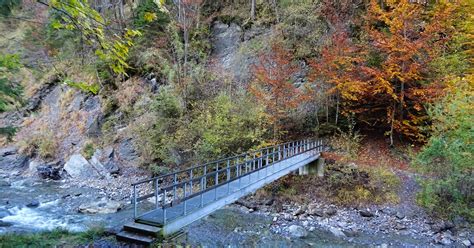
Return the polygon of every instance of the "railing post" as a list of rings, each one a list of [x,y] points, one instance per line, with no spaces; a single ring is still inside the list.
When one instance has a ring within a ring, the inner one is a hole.
[[[201,176],[201,181],[200,185],[201,189],[200,200],[200,206],[203,207],[203,200],[204,182],[205,176],[203,176],[202,178]]]
[[[186,195],[187,187],[187,183],[184,183],[184,201],[183,205],[184,205],[183,209],[183,213],[186,217],[187,211],[187,198],[186,200],[187,193]]]
[[[218,186],[217,188],[218,184],[218,167],[219,169],[218,163],[216,163],[216,167],[215,182],[215,191],[214,200],[217,200],[217,190]]]
[[[176,186],[177,180],[177,176],[176,172],[173,176],[173,200],[177,199],[176,198]]]
[[[227,160],[227,172],[226,170],[227,174],[227,194],[231,193],[230,192],[230,160]]]
[[[218,173],[219,167],[217,162],[216,164],[216,168],[215,171],[216,169],[215,182],[216,187],[218,184]]]
[[[155,179],[155,207],[157,210],[158,206],[158,194],[159,186],[158,179]]]
[[[203,169],[204,169],[203,175],[205,179],[204,182],[204,190],[207,189],[207,165],[205,165]]]
[[[269,163],[269,149],[265,150],[267,151],[266,154],[266,161],[265,164],[266,162],[265,166],[268,167]]]
[[[273,147],[272,150],[272,164],[276,163],[275,162],[275,147]]]
[[[136,189],[136,185],[133,185],[133,195],[134,211],[134,219],[138,218],[137,217],[137,200]]]
[[[281,145],[278,145],[278,161],[282,160],[281,159]]]
[[[191,169],[190,172],[190,194],[194,193],[193,192],[193,169]]]
[[[255,169],[255,161],[256,155],[254,152],[253,156],[252,165],[252,170],[250,171],[254,171]]]
[[[237,167],[236,165],[237,171],[237,176],[239,179],[239,184],[238,189],[240,189],[241,185],[241,168],[242,164],[238,163]],[[245,159],[244,157],[244,162],[243,162],[245,165],[247,169],[246,163],[247,165],[247,162],[245,162]]]
[[[166,215],[167,211],[165,206],[166,204],[166,195],[167,193],[165,188],[164,193],[163,208],[162,206],[163,210],[163,224],[166,224]]]

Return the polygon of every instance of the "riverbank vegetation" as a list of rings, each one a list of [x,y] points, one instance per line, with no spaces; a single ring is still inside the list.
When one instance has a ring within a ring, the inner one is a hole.
[[[33,247],[49,248],[50,247],[87,247],[95,241],[106,236],[103,228],[92,228],[84,232],[80,232],[76,233],[61,229],[57,229],[50,231],[36,233],[16,234],[17,233],[0,235],[0,247],[4,248]],[[114,240],[112,236],[107,238],[110,239]]]
[[[398,201],[393,192],[399,184],[390,167],[407,169],[409,164],[422,173],[419,203],[435,214],[446,217],[460,215],[473,221],[473,138],[473,2],[386,0],[344,1],[262,1],[230,1],[196,0],[184,1],[144,0],[131,3],[124,1],[105,7],[105,1],[5,1],[0,4],[0,32],[6,36],[0,38],[0,104],[2,145],[18,145],[27,156],[49,161],[66,160],[64,156],[80,151],[88,160],[97,149],[113,146],[130,139],[139,159],[135,162],[154,175],[275,143],[314,136],[328,137],[335,152],[342,152],[340,164],[356,159],[370,165],[361,168],[339,167],[344,173],[335,175],[328,184],[338,189],[333,196],[337,203]],[[391,159],[365,152],[363,144],[383,142],[376,152],[389,152]],[[100,105],[96,119],[89,120],[89,105],[80,102],[85,99],[97,99]],[[58,107],[46,94],[62,100]],[[69,89],[53,91],[57,85]],[[346,175],[356,178],[347,182]]]

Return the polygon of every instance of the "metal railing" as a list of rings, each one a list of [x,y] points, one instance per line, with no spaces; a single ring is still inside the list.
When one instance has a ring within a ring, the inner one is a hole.
[[[259,174],[262,169],[267,168],[266,172],[268,176],[268,166],[275,163],[306,152],[312,150],[322,151],[324,141],[315,139],[306,139],[263,148],[258,150],[210,162],[171,173],[143,180],[132,184],[133,192],[134,218],[136,219],[159,208],[163,209],[163,224],[167,222],[166,209],[180,203],[184,204],[183,215],[188,215],[187,200],[200,195],[201,199],[200,207],[203,207],[203,194],[208,191],[215,190],[214,200],[217,200],[217,188],[227,184],[227,195],[230,195],[230,183],[239,180],[239,189],[241,185],[241,178],[258,171]],[[154,197],[154,209],[138,216],[138,204],[142,201]],[[151,192],[140,195],[140,190],[146,191]]]

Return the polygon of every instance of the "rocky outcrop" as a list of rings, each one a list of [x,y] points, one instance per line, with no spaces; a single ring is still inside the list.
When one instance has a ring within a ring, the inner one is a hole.
[[[213,23],[212,28],[212,46],[213,44],[211,59],[214,63],[210,65],[212,69],[217,70],[222,76],[222,72],[227,72],[223,74],[230,77],[237,82],[242,83],[248,82],[251,78],[252,65],[256,63],[258,59],[254,51],[247,49],[248,47],[252,47],[252,44],[259,43],[258,39],[267,39],[271,34],[271,29],[259,27],[252,27],[248,30],[244,30],[238,25],[234,23],[226,24],[218,21]]]
[[[9,147],[1,148],[0,151],[0,169],[6,171],[14,169],[20,169],[26,167],[26,166],[28,162],[28,158],[27,157],[23,155],[18,153],[18,149],[15,147],[11,146]]]
[[[121,141],[118,148],[118,156],[122,161],[129,162],[135,161],[138,157],[138,155],[133,145],[132,139],[130,138],[129,138]]]

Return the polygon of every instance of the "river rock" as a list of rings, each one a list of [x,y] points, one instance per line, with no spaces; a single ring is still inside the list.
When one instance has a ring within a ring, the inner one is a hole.
[[[111,200],[103,199],[99,201],[82,204],[80,205],[78,210],[80,213],[93,214],[107,214],[114,213],[120,210],[121,209],[121,205],[119,202]]]
[[[304,206],[299,207],[296,211],[293,212],[294,217],[295,216],[297,216],[302,214],[305,213],[306,209],[306,207]]]
[[[37,200],[32,200],[30,203],[26,204],[26,207],[31,208],[35,208],[39,206],[40,204],[41,203]]]
[[[431,226],[431,230],[432,229],[434,233],[439,233],[454,228],[454,224],[452,222],[448,221],[444,221],[442,222],[436,223]]]
[[[374,215],[371,211],[367,209],[368,210],[360,210],[359,213],[362,217],[374,217]]]
[[[1,219],[0,222],[0,227],[9,227],[13,225],[12,223],[2,221]]]
[[[395,216],[396,218],[400,219],[404,219],[405,217],[405,215],[403,213],[399,212],[397,212]]]
[[[69,159],[64,166],[64,169],[71,177],[76,178],[98,178],[99,174],[93,166],[80,154],[73,154]]]
[[[330,227],[329,230],[333,235],[339,238],[346,237],[346,234],[345,236],[344,232],[339,229],[334,227]]]
[[[12,185],[8,182],[9,181],[4,180],[0,180],[0,187],[8,187]]]
[[[10,216],[11,214],[8,210],[4,209],[0,209],[0,219],[6,217],[6,216]]]
[[[269,206],[273,205],[274,201],[274,199],[272,198],[265,200],[264,205]]]
[[[408,228],[406,226],[400,223],[398,223],[395,227],[395,229],[400,230],[405,230]]]
[[[469,247],[471,244],[470,240],[464,240],[461,242],[464,246]]]
[[[335,208],[331,208],[327,210],[326,210],[325,214],[328,216],[332,216],[336,215],[337,211]]]
[[[61,178],[62,171],[61,164],[62,166],[62,161],[57,161],[49,163],[38,165],[36,168],[39,176],[44,179],[60,180]]]
[[[296,225],[291,225],[288,229],[289,234],[293,237],[300,238],[306,237],[307,236],[307,232],[303,227]]]

